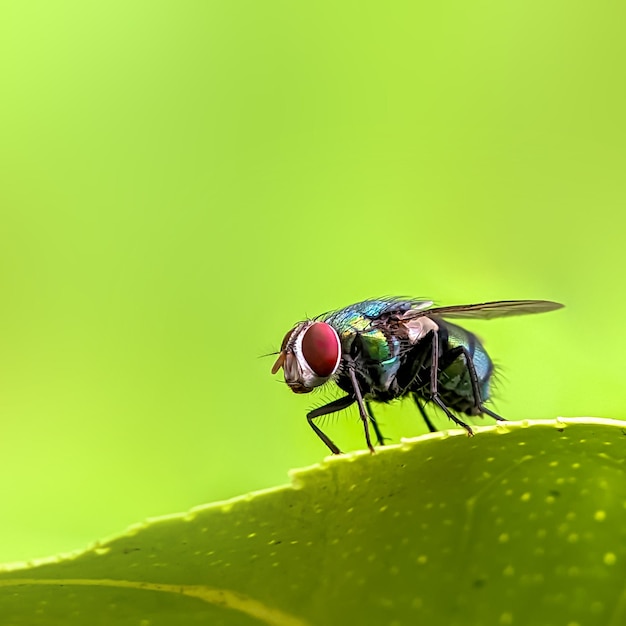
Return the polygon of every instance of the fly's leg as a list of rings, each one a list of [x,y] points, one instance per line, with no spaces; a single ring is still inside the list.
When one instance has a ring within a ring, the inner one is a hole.
[[[307,419],[309,424],[318,436],[327,446],[333,454],[341,454],[341,450],[334,443],[312,420],[322,416],[330,414],[344,409],[352,405],[355,401],[355,397],[350,395],[349,395],[333,401],[323,406],[313,410],[307,414]]]
[[[507,421],[506,419],[500,416],[483,405],[478,378],[473,360],[467,349],[461,346],[457,349],[465,356],[466,363],[470,376],[471,384],[476,407],[482,414],[486,414],[492,417],[498,421]]]
[[[366,443],[371,453],[376,453],[370,439],[369,426],[370,417],[367,412],[354,370],[352,367],[348,367],[348,373],[354,389],[355,399],[358,405],[360,417],[363,423],[365,434]]]
[[[486,414],[492,417],[498,421],[504,422],[508,421],[507,419],[502,417],[481,404],[478,407],[481,413]]]
[[[441,408],[452,421],[466,430],[469,436],[473,436],[473,431],[470,426],[452,414],[441,398],[438,391],[439,348],[439,335],[437,331],[433,331],[431,365],[431,372],[430,390],[431,400]]]
[[[385,445],[385,440],[390,439],[384,437],[381,432],[378,424],[375,418],[371,407],[371,403],[366,402],[366,407],[377,439],[377,443],[382,446]]]
[[[435,428],[426,412],[424,407],[419,400],[418,396],[415,394],[413,394],[413,398],[426,424],[428,428],[429,432],[437,432],[437,429]]]

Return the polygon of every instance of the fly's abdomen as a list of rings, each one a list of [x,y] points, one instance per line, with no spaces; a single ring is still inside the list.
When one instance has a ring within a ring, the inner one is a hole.
[[[467,363],[465,353],[458,349],[463,347],[469,355],[476,373],[482,402],[486,401],[489,397],[490,393],[489,385],[493,370],[493,364],[482,345],[475,335],[464,329],[450,323],[438,321],[441,341],[440,372],[438,378],[439,392],[446,405],[455,410],[469,414],[479,413],[477,403],[472,387],[471,373]]]

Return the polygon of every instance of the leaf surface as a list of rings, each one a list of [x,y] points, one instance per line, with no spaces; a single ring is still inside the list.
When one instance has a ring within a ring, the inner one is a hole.
[[[383,448],[374,456],[364,451],[327,459],[319,465],[292,472],[292,484],[197,508],[187,513],[147,521],[84,551],[31,563],[8,564],[0,568],[0,611],[3,626],[73,626],[115,624],[119,626],[236,625],[264,624],[294,626],[354,623],[399,626],[419,623],[451,626],[529,624],[548,626],[617,626],[626,622],[626,422],[589,418],[519,422],[477,429],[477,436],[468,439],[461,431],[437,433]]]

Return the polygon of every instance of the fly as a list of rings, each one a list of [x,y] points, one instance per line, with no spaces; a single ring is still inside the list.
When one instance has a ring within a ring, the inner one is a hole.
[[[286,383],[294,393],[306,393],[333,380],[346,395],[307,413],[307,420],[314,431],[334,454],[341,454],[340,448],[313,422],[316,418],[342,410],[356,403],[364,428],[366,442],[370,452],[374,452],[369,430],[370,422],[379,445],[384,445],[384,440],[372,411],[371,402],[385,403],[408,396],[413,398],[430,431],[436,431],[426,412],[426,405],[436,405],[455,423],[473,435],[472,428],[461,419],[461,415],[473,416],[488,415],[499,421],[506,421],[483,404],[490,399],[490,384],[493,373],[493,363],[479,340],[474,334],[446,320],[451,319],[488,319],[546,312],[562,308],[561,303],[539,300],[501,301],[433,308],[433,301],[397,298],[384,298],[368,300],[300,322],[285,335],[278,357],[272,369],[273,375],[283,368]]]

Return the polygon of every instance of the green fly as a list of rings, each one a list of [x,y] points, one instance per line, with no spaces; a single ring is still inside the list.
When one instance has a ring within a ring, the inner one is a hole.
[[[426,411],[426,405],[436,405],[455,423],[472,435],[472,428],[459,417],[488,415],[497,420],[505,420],[485,406],[490,397],[490,384],[493,373],[493,363],[479,340],[474,334],[446,320],[451,319],[488,319],[553,311],[564,306],[555,302],[538,300],[501,301],[433,308],[433,301],[394,298],[368,300],[300,322],[286,334],[272,371],[275,375],[283,367],[286,384],[296,393],[307,393],[331,381],[335,382],[346,395],[308,413],[307,420],[315,432],[335,455],[342,452],[314,421],[318,417],[342,410],[356,403],[364,427],[367,446],[374,453],[369,430],[371,422],[378,443],[383,446],[384,440],[372,411],[371,402],[385,403],[407,396],[413,397],[430,431],[435,429]]]

